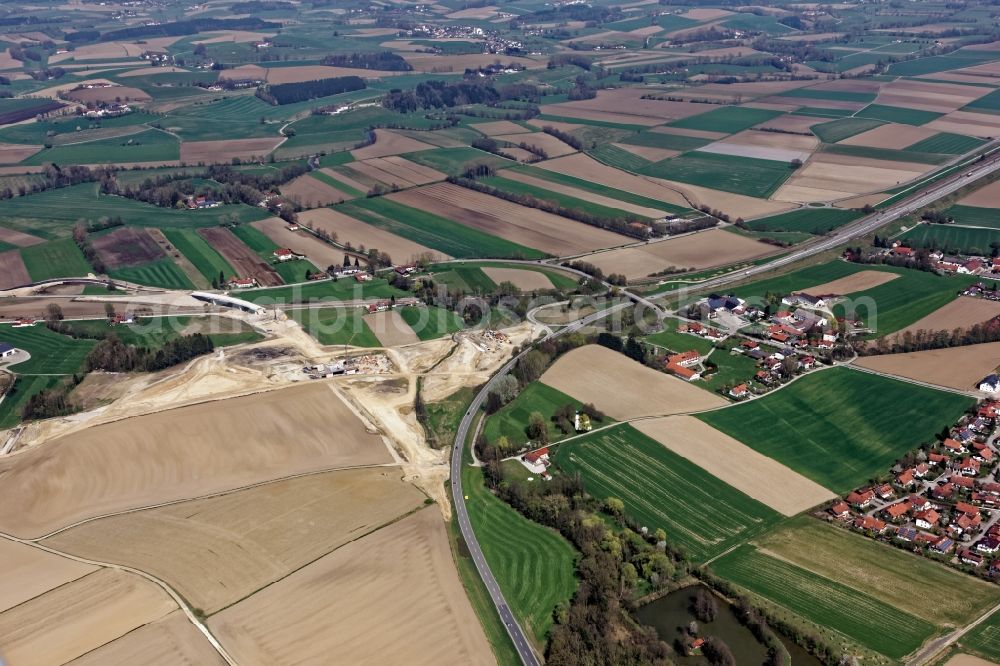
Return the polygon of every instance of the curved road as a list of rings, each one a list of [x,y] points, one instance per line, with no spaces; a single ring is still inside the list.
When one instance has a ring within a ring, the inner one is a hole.
[[[852,239],[867,234],[884,225],[911,213],[959,189],[969,183],[1000,169],[1000,159],[994,157],[975,163],[959,173],[933,184],[924,192],[841,228],[824,238],[777,259],[746,270],[728,274],[691,285],[697,289],[714,288],[741,281],[750,276],[773,270],[835,247]],[[540,662],[522,628],[514,617],[484,556],[470,521],[462,485],[462,451],[474,417],[495,385],[531,347],[529,347],[506,363],[482,388],[475,397],[459,425],[453,447],[451,466],[452,496],[461,533],[469,549],[478,572],[485,585],[523,664],[527,666],[538,666]],[[652,306],[651,300],[622,290],[623,294],[631,299],[592,314],[545,336],[543,340],[551,339],[579,329],[601,319],[630,305],[630,301]]]

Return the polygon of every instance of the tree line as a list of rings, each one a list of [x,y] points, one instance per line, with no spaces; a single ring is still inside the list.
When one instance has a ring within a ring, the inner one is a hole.
[[[214,350],[214,344],[209,336],[199,333],[179,337],[167,342],[159,349],[152,349],[126,344],[114,333],[109,333],[107,337],[94,346],[85,359],[84,367],[87,372],[98,370],[110,372],[158,371],[202,355],[210,353]]]
[[[281,105],[301,102],[347,92],[365,89],[366,85],[363,79],[357,76],[345,76],[290,83],[270,84],[257,89],[256,96],[272,105]]]
[[[881,337],[871,344],[863,340],[858,340],[854,346],[857,355],[867,356],[902,353],[965,346],[1000,341],[1000,317],[995,317],[983,322],[975,324],[967,328],[957,327],[951,330],[933,330],[921,329],[894,334],[891,338]]]
[[[399,54],[387,50],[373,53],[357,53],[328,55],[322,59],[321,64],[330,66],[389,71],[410,71],[414,68]]]
[[[280,30],[283,24],[273,22],[268,22],[256,17],[234,19],[199,18],[163,23],[138,25],[106,32],[102,36],[101,41],[113,41],[128,40],[149,37],[194,35],[201,32],[234,30],[243,31]]]

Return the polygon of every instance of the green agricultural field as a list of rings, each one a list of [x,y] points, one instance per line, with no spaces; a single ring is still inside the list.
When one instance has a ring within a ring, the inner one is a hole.
[[[860,217],[859,213],[852,210],[846,210],[831,208],[811,208],[805,207],[790,212],[753,220],[746,224],[752,229],[759,231],[796,231],[814,234],[823,234],[842,226]]]
[[[692,116],[670,123],[668,126],[689,129],[734,133],[741,131],[781,115],[782,112],[764,109],[757,109],[740,106],[722,106],[701,114]]]
[[[1000,661],[1000,611],[992,614],[988,619],[968,633],[961,639],[960,644],[963,651],[971,651],[993,661]]]
[[[678,214],[689,213],[690,209],[685,208],[614,188],[598,183],[540,168],[529,166],[518,166],[513,169],[540,179],[574,187],[590,192],[629,203],[658,209],[666,212]]]
[[[974,150],[984,144],[983,140],[973,137],[957,134],[942,132],[904,148],[909,152],[936,153],[950,155],[960,155]]]
[[[361,308],[305,308],[286,311],[290,318],[300,323],[306,331],[324,345],[348,345],[360,347],[382,347],[381,343],[369,327],[363,316],[364,312]]]
[[[914,247],[939,248],[950,253],[957,252],[971,254],[990,255],[993,243],[1000,243],[1000,232],[994,229],[984,229],[958,226],[954,225],[942,225],[920,224],[905,234],[902,238]]]
[[[19,375],[70,375],[81,369],[85,357],[96,343],[92,340],[78,340],[53,332],[40,323],[32,327],[14,328],[9,325],[0,325],[0,341],[8,343],[18,348],[26,350],[32,357],[27,361],[10,366],[10,370]]]
[[[187,275],[168,257],[164,257],[155,261],[137,266],[116,268],[108,270],[108,275],[113,278],[143,285],[171,289],[193,289],[194,287]]]
[[[61,382],[66,380],[66,377],[46,375],[29,375],[16,377],[14,383],[0,404],[0,429],[5,429],[13,427],[20,423],[22,411],[27,401],[31,396],[44,390],[53,388]]]
[[[498,176],[478,179],[482,182],[507,192],[534,197],[539,200],[548,201],[567,209],[581,211],[605,220],[638,219],[650,219],[632,213],[628,213],[620,209],[590,202],[565,194]]]
[[[935,632],[934,626],[928,622],[896,608],[868,593],[857,590],[765,554],[748,545],[743,545],[710,565],[716,574],[824,628],[832,629],[864,646],[897,660],[913,651]]]
[[[697,149],[711,142],[709,139],[650,131],[646,131],[625,138],[620,142],[626,144],[653,147],[672,150],[676,150],[684,152]]]
[[[535,382],[525,387],[514,400],[495,413],[488,416],[484,426],[483,432],[488,441],[495,443],[501,437],[506,437],[515,448],[529,444],[529,439],[525,431],[532,412],[540,412],[548,425],[550,441],[558,441],[576,433],[563,434],[551,419],[557,409],[569,404],[578,409],[582,408],[582,403],[563,393],[540,382]],[[609,416],[600,422],[595,421],[592,427],[600,427],[615,422]]]
[[[178,160],[180,156],[180,144],[176,137],[160,130],[150,129],[143,132],[122,137],[105,139],[76,144],[58,145],[38,152],[22,162],[27,165],[39,165],[51,162],[59,164],[112,164],[134,162],[148,162]]]
[[[321,171],[313,171],[308,175],[348,195],[352,198],[363,197],[366,193],[349,186],[339,181],[327,174]]]
[[[375,298],[403,297],[408,293],[389,285],[387,280],[377,279],[362,284],[350,278],[340,280],[323,280],[301,285],[245,290],[237,292],[238,296],[252,302],[264,305],[272,303],[299,303],[352,300]]]
[[[121,216],[129,225],[168,228],[195,228],[218,225],[234,218],[242,222],[256,221],[270,215],[267,211],[258,207],[243,205],[228,205],[217,208],[192,211],[158,207],[122,197],[99,195],[97,183],[85,183],[51,190],[3,201],[4,226],[50,239],[69,238],[75,223],[80,220],[97,221],[104,217]]]
[[[616,168],[626,171],[637,172],[652,164],[650,161],[609,143],[600,145],[596,148],[591,149],[585,152],[591,156],[603,163]]]
[[[1000,89],[992,91],[985,95],[967,104],[962,110],[967,111],[994,113],[1000,113]]]
[[[869,130],[884,124],[884,121],[868,118],[845,118],[810,126],[811,131],[824,143],[835,143]]]
[[[465,325],[461,317],[456,312],[441,307],[430,306],[426,307],[404,307],[398,309],[399,314],[421,340],[432,340],[444,337],[463,329]]]
[[[661,161],[641,170],[642,174],[765,199],[795,172],[790,163],[744,157],[735,160],[732,156],[711,153],[691,152],[680,156]]]
[[[898,150],[865,146],[858,146],[839,144],[827,144],[822,147],[823,152],[845,155],[863,158],[924,164],[941,164],[949,160],[950,156],[944,154],[922,153],[906,150]]]
[[[893,76],[917,76],[973,66],[979,64],[996,60],[997,56],[995,52],[987,51],[979,51],[962,49],[942,56],[932,56],[891,64],[888,73]]]
[[[874,595],[893,606],[936,625],[962,626],[975,619],[996,602],[994,586],[928,559],[874,541],[859,534],[843,530],[804,515],[793,519],[774,531],[755,540],[755,544],[777,557],[829,579]],[[936,600],[934,604],[926,604],[928,597]]]
[[[578,586],[574,575],[576,554],[571,545],[557,532],[530,521],[488,491],[479,468],[464,466],[462,472],[463,487],[468,497],[466,504],[472,525],[485,557],[507,601],[515,615],[539,644],[543,644],[553,621],[553,611],[558,604],[568,602]]]
[[[824,90],[809,88],[798,88],[783,92],[778,94],[778,96],[797,98],[848,102],[869,103],[875,100],[876,96],[874,93]]]
[[[453,264],[444,264],[432,267],[430,269],[434,283],[447,286],[451,290],[484,295],[492,293],[497,286],[481,269],[478,265],[474,266],[469,266]]]
[[[956,204],[946,209],[944,213],[954,219],[956,224],[977,227],[985,227],[995,229],[1000,229],[1000,209],[969,206]]]
[[[664,528],[669,541],[685,548],[695,561],[704,561],[763,532],[782,518],[779,514],[724,483],[626,424],[580,438],[558,447],[554,458],[560,469],[568,473],[580,473],[589,492],[599,498],[616,497],[624,502],[627,513],[649,529]]]
[[[338,210],[372,225],[457,258],[474,258],[487,257],[537,259],[546,256],[542,252],[501,239],[444,218],[400,204],[384,197],[379,197],[344,203],[338,206]]]
[[[172,245],[193,264],[198,271],[210,282],[218,280],[221,275],[227,279],[236,275],[235,269],[210,245],[195,230],[175,229],[161,230],[165,236]]]
[[[42,145],[47,140],[57,143],[57,137],[65,137],[67,141],[72,141],[75,136],[95,129],[110,130],[142,125],[155,119],[155,115],[139,111],[124,116],[96,120],[82,119],[75,116],[50,118],[35,122],[13,125],[0,129],[0,142]]]
[[[850,117],[853,113],[849,110],[841,109],[834,109],[814,107],[800,107],[794,111],[794,115],[814,116],[820,118],[829,118],[833,119]]]
[[[780,390],[757,400],[698,415],[701,420],[839,494],[844,493],[887,471],[905,453],[933,440],[942,427],[952,424],[974,402],[969,398],[845,368],[834,368],[811,373]],[[921,405],[921,410],[900,410],[901,404]]]
[[[63,239],[40,244],[21,249],[21,255],[32,281],[38,281],[52,278],[85,276],[93,270],[75,243],[72,239]]]
[[[884,121],[917,126],[925,124],[944,114],[907,108],[889,106],[877,104],[871,104],[856,113],[856,117],[876,119]]]
[[[139,317],[135,323],[111,327],[105,320],[77,320],[64,323],[77,334],[100,336],[112,333],[126,344],[153,349],[158,349],[167,343],[184,335],[202,333],[210,337],[216,346],[228,346],[258,340],[261,336],[248,325],[238,320],[212,316],[203,317],[183,316],[171,316],[167,317]]]

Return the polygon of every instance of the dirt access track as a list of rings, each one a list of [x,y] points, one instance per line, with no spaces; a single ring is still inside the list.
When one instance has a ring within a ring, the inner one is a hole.
[[[283,285],[283,280],[273,267],[266,263],[235,235],[228,229],[219,227],[197,229],[197,233],[203,237],[209,244],[221,254],[238,273],[238,277],[254,277],[260,285],[265,287]]]
[[[0,478],[16,500],[0,504],[0,530],[31,538],[93,516],[216,492],[301,472],[393,462],[387,446],[379,435],[371,434],[329,383],[317,382],[230,399],[224,403],[208,402],[96,426],[31,447],[0,461]]]
[[[680,379],[647,367],[617,352],[598,345],[588,345],[572,350],[561,357],[540,377],[543,383],[585,403],[591,403],[618,421],[644,416],[676,414],[710,409],[728,404],[722,397],[694,386]],[[636,391],[636,387],[643,387],[641,392]]]

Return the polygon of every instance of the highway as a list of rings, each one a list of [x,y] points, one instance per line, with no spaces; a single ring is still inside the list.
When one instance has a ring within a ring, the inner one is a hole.
[[[746,270],[727,274],[691,285],[697,290],[712,289],[742,281],[751,276],[771,271],[833,248],[871,232],[884,225],[918,210],[974,181],[1000,169],[1000,158],[989,157],[960,170],[957,175],[944,178],[919,194],[843,227],[816,242],[810,243],[786,255]],[[477,570],[487,589],[523,664],[527,666],[538,666],[539,660],[521,627],[514,617],[484,556],[470,522],[462,485],[462,452],[474,418],[491,390],[501,378],[508,373],[529,348],[512,358],[486,383],[475,397],[459,425],[454,443],[451,464],[452,497],[462,536],[471,554]],[[546,336],[543,340],[550,339],[572,332],[630,306],[630,301],[625,301],[580,319]],[[651,305],[651,301],[622,289],[623,294],[636,303]],[[999,148],[992,148],[988,153],[993,154]]]

